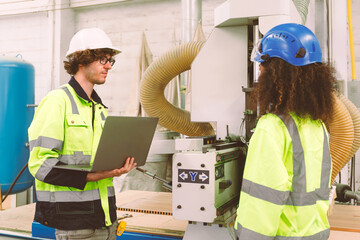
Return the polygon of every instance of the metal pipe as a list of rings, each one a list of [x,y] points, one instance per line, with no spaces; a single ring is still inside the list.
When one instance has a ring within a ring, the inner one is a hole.
[[[198,24],[202,19],[202,0],[181,0],[182,8],[182,44],[192,41],[196,28]],[[182,109],[185,109],[186,90],[187,82],[187,78],[188,78],[186,73],[182,73],[180,79],[180,105]]]
[[[202,0],[182,0],[182,43],[186,43],[192,41],[196,28],[199,22],[202,18]]]
[[[156,174],[151,173],[146,170],[145,170],[141,168],[138,167],[135,169],[141,172],[145,175],[153,179],[155,179],[166,184],[170,185],[171,183],[168,181],[157,176],[156,175]]]

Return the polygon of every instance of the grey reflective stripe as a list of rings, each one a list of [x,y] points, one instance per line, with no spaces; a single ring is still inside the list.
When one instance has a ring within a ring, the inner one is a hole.
[[[31,152],[34,147],[40,147],[50,149],[56,149],[60,151],[62,150],[63,142],[64,141],[48,137],[43,136],[39,136],[37,139],[30,141],[30,150]]]
[[[238,223],[237,227],[237,231],[236,229],[234,229],[237,236],[242,240],[293,240],[326,240],[329,238],[330,234],[330,229],[326,229],[313,235],[309,236],[301,236],[297,237],[291,236],[267,236],[256,232],[246,228],[242,227],[242,225]]]
[[[79,112],[76,104],[74,99],[72,95],[66,86],[60,89],[64,90],[67,95],[68,96],[72,106],[72,113],[75,114],[79,114]]]
[[[59,157],[59,161],[66,164],[82,164],[86,165],[87,163],[89,166],[91,159],[91,155],[84,155],[83,152],[77,151],[72,155],[62,155]]]
[[[331,167],[332,161],[331,163],[331,158],[329,146],[326,131],[323,123],[322,126],[324,135],[323,154],[322,170],[321,177],[321,187],[325,187],[326,185],[326,190],[328,190],[330,182]],[[326,195],[322,196],[323,198],[327,198],[328,200],[329,193],[328,191]]]
[[[286,205],[300,206],[304,206],[316,204],[316,201],[321,200],[328,200],[329,196],[329,181],[331,165],[329,145],[328,145],[326,133],[322,123],[323,135],[324,133],[323,153],[320,189],[310,192],[306,192],[306,170],[305,166],[304,153],[299,133],[296,125],[294,120],[291,116],[287,119],[284,118],[284,116],[278,116],[284,123],[287,128],[290,135],[292,139],[293,151],[293,190],[290,194],[288,199]]]
[[[35,178],[41,181],[44,181],[45,177],[46,177],[53,167],[54,166],[58,163],[58,159],[56,158],[50,158],[45,160],[36,173]]]
[[[285,191],[276,190],[256,183],[248,180],[247,179],[243,179],[241,191],[246,193],[256,198],[261,199],[274,204],[280,205],[303,206],[311,205],[315,204],[319,200],[328,200],[329,193],[329,189],[316,189],[315,191],[306,193]]]
[[[305,193],[306,191],[306,170],[305,166],[304,153],[299,134],[296,124],[292,117],[287,118],[289,119],[284,119],[284,117],[283,116],[279,116],[280,118],[284,123],[292,139],[293,157],[293,182],[292,180],[293,187],[293,191]]]
[[[100,113],[102,120],[106,121],[105,120],[106,118],[103,112],[101,112],[101,115]]]
[[[266,186],[255,183],[246,179],[243,179],[242,184],[241,191],[246,193],[252,196],[253,197],[261,199],[278,205],[284,205],[289,196],[290,191],[281,191],[270,188]]]
[[[37,200],[39,201],[46,202],[82,202],[89,201],[100,200],[100,196],[98,188],[93,190],[83,191],[57,191],[53,192],[45,191],[36,191]],[[107,189],[108,193],[108,197],[112,197],[115,196],[115,191],[113,186],[108,186]]]
[[[304,155],[299,133],[296,124],[292,117],[286,120],[281,116],[279,116],[285,124],[292,139],[293,147],[293,182],[292,180],[293,187],[293,191],[281,191],[270,188],[245,179],[243,179],[242,187],[241,191],[246,193],[254,197],[279,205],[303,206],[314,205],[319,200],[328,200],[329,194],[329,185],[331,166],[330,152],[326,132],[322,124],[324,134],[323,153],[321,176],[321,182],[320,189],[310,192],[306,192],[306,173]]]

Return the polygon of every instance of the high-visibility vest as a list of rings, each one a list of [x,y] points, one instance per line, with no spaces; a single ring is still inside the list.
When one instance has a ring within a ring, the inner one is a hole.
[[[324,240],[329,238],[330,231],[327,216],[327,212],[329,205],[329,195],[331,168],[331,162],[327,132],[323,122],[306,119],[301,120],[293,114],[286,118],[272,114],[265,114],[259,121],[250,142],[246,160],[236,221],[234,226],[239,240],[271,240],[275,239],[284,240]]]
[[[29,135],[30,147],[29,170],[35,178],[37,204],[35,216],[35,220],[45,225],[59,229],[70,230],[86,228],[97,228],[111,225],[116,219],[115,193],[111,177],[95,182],[87,182],[84,176],[84,189],[62,185],[62,179],[56,179],[55,173],[60,174],[60,170],[54,170],[53,166],[60,164],[88,164],[92,165],[104,123],[107,116],[107,111],[103,105],[93,101],[88,101],[78,96],[74,88],[67,84],[57,89],[52,91],[42,100],[37,109],[32,123],[28,131]],[[63,173],[70,177],[81,173],[77,172]],[[57,184],[47,181],[50,178]]]

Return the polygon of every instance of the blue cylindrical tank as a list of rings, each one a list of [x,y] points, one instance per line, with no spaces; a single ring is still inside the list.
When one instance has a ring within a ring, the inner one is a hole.
[[[26,164],[29,158],[28,137],[27,130],[32,120],[34,113],[34,108],[27,105],[34,105],[34,66],[17,57],[12,57],[0,56],[0,179],[1,193],[4,194],[8,191],[12,183],[20,171]],[[33,178],[27,168],[16,183],[11,193],[16,193],[21,192],[32,186]]]

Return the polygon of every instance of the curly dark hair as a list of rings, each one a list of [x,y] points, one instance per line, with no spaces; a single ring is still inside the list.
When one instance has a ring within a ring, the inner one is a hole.
[[[321,120],[326,123],[330,122],[334,108],[335,100],[333,96],[336,91],[335,86],[335,70],[331,65],[322,63],[315,63],[303,66],[294,66],[279,58],[272,58],[267,61],[260,64],[263,68],[256,85],[254,93],[256,98],[259,102],[260,112],[260,116],[270,112],[279,115],[287,115],[292,112],[302,119],[309,117],[314,120]]]
[[[78,51],[71,54],[71,55],[67,56],[68,61],[64,61],[64,67],[68,74],[73,75],[74,75],[78,72],[79,68],[79,64],[81,64],[85,66],[88,65],[93,62],[96,61],[107,54],[111,54],[111,57],[115,55],[115,51],[111,49],[95,49],[89,50],[91,49],[87,49],[83,51]]]

